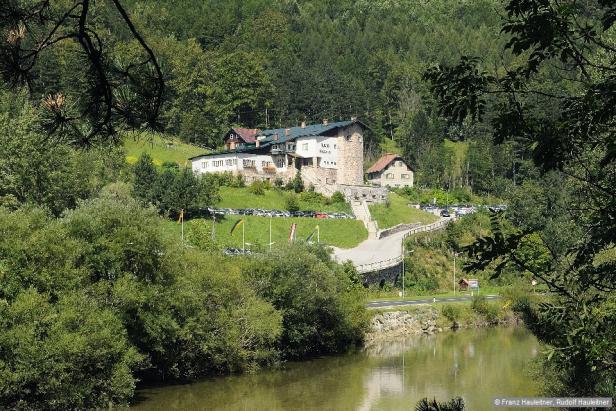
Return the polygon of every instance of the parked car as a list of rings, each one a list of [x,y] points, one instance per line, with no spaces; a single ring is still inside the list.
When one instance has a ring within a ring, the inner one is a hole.
[[[446,218],[450,217],[450,214],[448,210],[447,209],[443,209],[442,211],[441,209],[440,216],[442,217],[446,217]]]

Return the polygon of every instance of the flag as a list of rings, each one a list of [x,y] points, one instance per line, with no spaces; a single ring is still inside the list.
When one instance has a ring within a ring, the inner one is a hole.
[[[231,235],[233,235],[234,231],[240,226],[244,223],[244,219],[238,219],[234,224],[231,229],[230,232]]]
[[[181,209],[179,215],[178,221],[177,222],[178,224],[183,222],[184,220],[184,209]]]
[[[306,238],[306,242],[310,242],[314,236],[319,230],[319,226],[317,225],[311,234]]]
[[[288,241],[291,242],[293,241],[295,237],[296,227],[297,227],[296,223],[293,223],[291,226],[290,232],[289,234]]]

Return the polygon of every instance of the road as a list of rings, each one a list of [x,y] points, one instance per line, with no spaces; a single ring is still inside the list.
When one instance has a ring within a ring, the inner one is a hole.
[[[401,256],[401,250],[402,240],[407,231],[405,231],[380,239],[365,240],[353,249],[346,249],[334,248],[334,256],[335,260],[341,263],[348,260],[352,261],[355,266],[392,259]]]
[[[400,300],[382,301],[373,301],[368,303],[367,306],[369,308],[391,308],[399,306],[412,305],[436,303],[451,302],[458,302],[471,301],[473,297],[469,296],[462,296],[458,297],[442,297],[419,299]],[[485,295],[486,300],[494,300],[500,297],[496,295]]]
[[[342,263],[346,261],[351,261],[356,267],[371,264],[385,263],[392,260],[401,258],[402,248],[402,241],[409,232],[417,232],[417,230],[425,230],[430,231],[443,228],[443,225],[438,225],[439,222],[450,221],[450,218],[442,218],[436,223],[415,228],[410,230],[405,230],[395,234],[379,239],[369,239],[364,241],[354,248],[350,249],[341,249],[333,246],[333,257],[337,262]],[[433,226],[437,224],[437,228]]]

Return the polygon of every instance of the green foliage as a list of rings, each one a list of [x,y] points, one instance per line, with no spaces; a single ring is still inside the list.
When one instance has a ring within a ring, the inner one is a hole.
[[[464,411],[466,408],[463,399],[458,397],[446,402],[439,402],[435,399],[429,400],[425,398],[418,402],[416,406],[415,411]]]
[[[326,251],[315,247],[301,246],[295,246],[288,248],[281,248],[264,256],[257,258],[244,268],[244,273],[258,293],[283,313],[283,332],[278,346],[290,358],[298,358],[328,353],[340,352],[352,345],[361,343],[367,324],[367,317],[362,297],[363,293],[361,285],[354,283],[347,272],[339,266],[332,263]]]
[[[442,309],[441,311],[442,315],[450,321],[450,322],[455,323],[457,322],[460,316],[460,310],[458,306],[453,304],[445,304]]]
[[[333,193],[333,194],[331,197],[331,202],[334,203],[345,203],[345,201],[346,201],[344,196],[341,192],[337,191]]]
[[[158,176],[157,171],[149,154],[145,153],[142,153],[134,167],[134,195],[138,198],[145,200],[153,198],[153,191],[157,182]]]
[[[252,182],[248,188],[248,191],[252,194],[257,195],[261,195],[261,196],[265,194],[265,185],[262,180],[258,180],[253,182]]]
[[[292,180],[291,179],[287,185],[287,189],[292,190],[296,193],[300,193],[304,191],[304,183],[300,173],[296,173]]]
[[[31,288],[25,288],[11,302],[0,300],[0,366],[0,403],[11,409],[86,409],[107,407],[112,404],[127,404],[133,394],[136,382],[133,372],[143,366],[143,358],[128,341],[128,336],[121,322],[112,309],[103,307],[82,292],[76,290],[69,295],[63,295],[56,303],[51,303],[48,295],[42,294]]]
[[[106,149],[97,148],[85,153],[76,150],[61,141],[55,141],[44,133],[40,112],[33,107],[23,93],[13,94],[0,90],[0,204],[14,209],[23,203],[33,203],[46,207],[55,215],[60,215],[65,209],[75,207],[78,201],[92,196],[106,183],[119,178],[123,165],[120,152],[114,148]]]
[[[211,205],[219,201],[218,186],[218,177],[211,175],[197,176],[189,167],[179,170],[175,167],[166,167],[159,173],[154,166],[151,157],[144,152],[134,167],[134,194],[146,204],[155,205],[161,212],[176,215],[183,209],[188,213]]]
[[[288,194],[286,198],[286,202],[285,207],[286,210],[292,212],[299,211],[299,204],[297,196],[292,194]]]

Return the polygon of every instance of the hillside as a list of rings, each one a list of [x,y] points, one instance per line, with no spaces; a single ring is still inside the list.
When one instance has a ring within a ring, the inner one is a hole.
[[[379,228],[382,229],[405,223],[417,223],[428,224],[437,221],[438,217],[434,215],[418,209],[408,206],[410,200],[395,193],[389,193],[387,204],[377,204],[369,206],[372,217],[376,220]]]
[[[126,154],[126,161],[130,164],[134,164],[142,153],[148,153],[153,159],[155,165],[160,166],[165,162],[171,162],[176,163],[181,166],[189,165],[189,158],[206,152],[207,151],[199,147],[181,142],[179,139],[167,135],[147,133],[131,133],[125,135],[123,139],[123,144]]]

